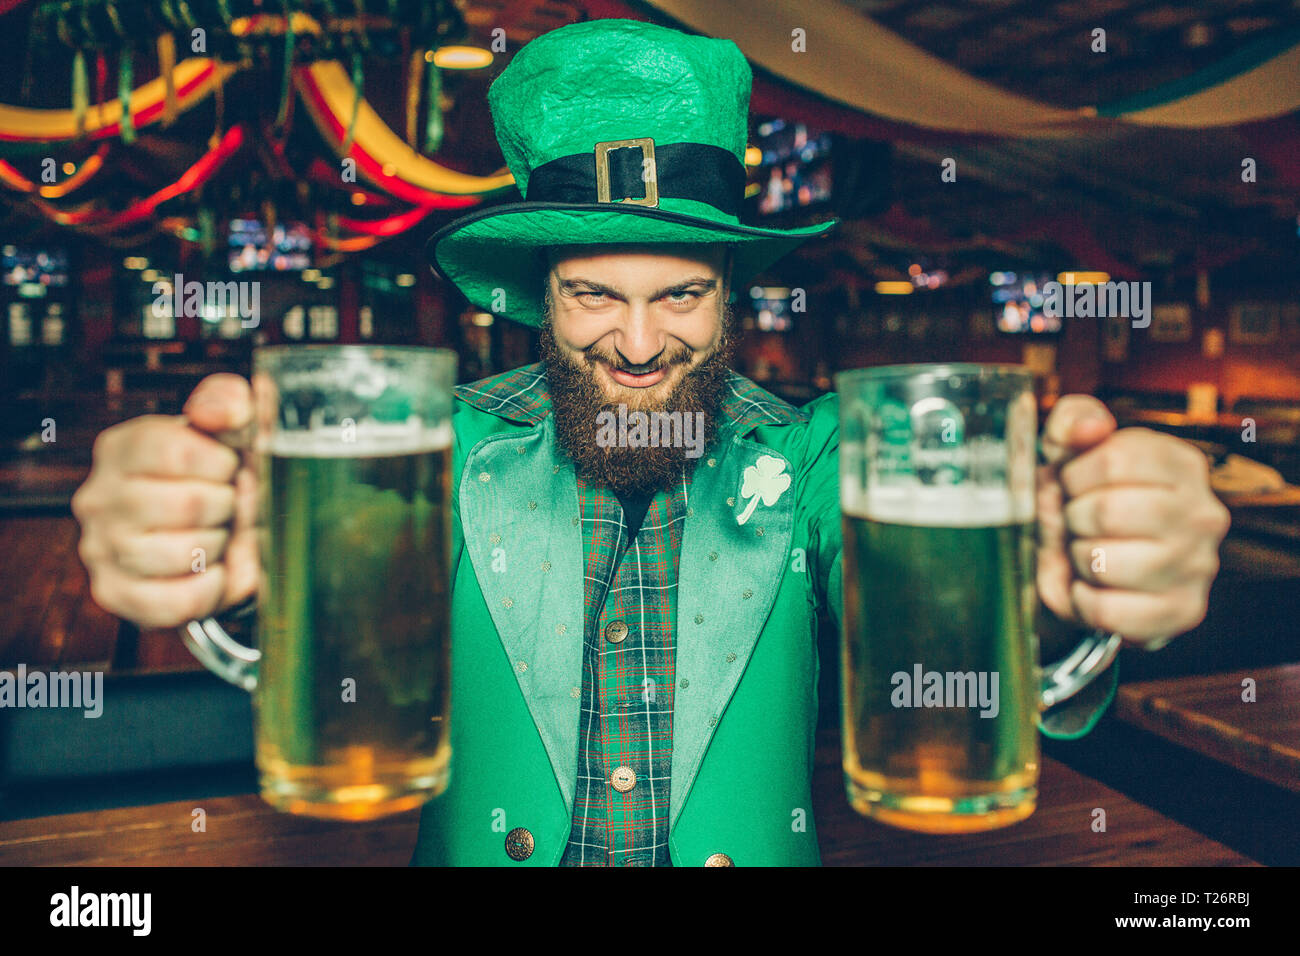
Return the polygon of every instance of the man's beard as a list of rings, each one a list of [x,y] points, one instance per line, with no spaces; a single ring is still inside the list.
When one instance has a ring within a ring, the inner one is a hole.
[[[725,304],[720,340],[703,361],[688,371],[666,397],[651,402],[635,388],[626,388],[616,401],[610,401],[597,381],[596,361],[602,361],[614,369],[628,370],[628,365],[621,357],[596,346],[587,347],[576,364],[561,351],[555,340],[549,296],[540,338],[540,353],[545,362],[558,442],[573,461],[579,476],[619,493],[648,493],[672,487],[717,437],[719,411],[732,357],[734,314],[729,304]],[[619,404],[626,405],[628,411],[679,413],[684,424],[689,415],[691,426],[702,419],[704,436],[694,435],[691,444],[682,441],[669,445],[666,423],[661,430],[660,445],[619,447],[621,443],[602,440],[602,422],[621,422]],[[685,346],[666,349],[647,370],[636,366],[638,372],[647,372],[690,362],[695,353]]]

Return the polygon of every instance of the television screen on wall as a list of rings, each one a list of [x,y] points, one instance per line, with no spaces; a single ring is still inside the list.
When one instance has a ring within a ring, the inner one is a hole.
[[[1055,334],[1061,331],[1062,321],[1060,316],[1048,314],[1044,309],[1044,285],[1054,279],[1049,273],[997,271],[990,274],[989,281],[991,286],[995,325],[998,331],[1011,334]]]
[[[311,234],[306,224],[301,222],[276,223],[269,239],[264,225],[260,220],[235,218],[230,221],[229,234],[229,267],[232,272],[259,271],[300,271],[310,267],[312,245]]]

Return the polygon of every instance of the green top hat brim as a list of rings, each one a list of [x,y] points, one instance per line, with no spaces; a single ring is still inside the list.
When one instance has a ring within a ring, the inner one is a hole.
[[[718,221],[719,212],[706,204],[685,200],[669,200],[683,212],[632,204],[524,202],[497,206],[458,218],[433,234],[424,250],[434,272],[457,286],[473,306],[535,328],[543,325],[543,298],[547,267],[543,250],[550,246],[583,244],[718,243],[735,245],[731,281],[733,291],[810,238],[823,234],[838,224],[837,219],[797,229],[779,230]]]

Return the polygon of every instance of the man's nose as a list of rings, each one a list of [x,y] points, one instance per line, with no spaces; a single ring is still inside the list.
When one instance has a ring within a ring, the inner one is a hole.
[[[650,314],[648,304],[636,303],[628,308],[625,321],[616,333],[614,344],[623,361],[633,368],[650,365],[663,351],[666,345],[666,338],[662,329]]]

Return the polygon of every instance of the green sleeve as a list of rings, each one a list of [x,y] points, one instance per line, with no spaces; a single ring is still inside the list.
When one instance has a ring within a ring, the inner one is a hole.
[[[810,417],[804,433],[798,502],[797,526],[807,529],[807,569],[812,576],[812,589],[818,606],[830,611],[838,628],[842,619],[842,532],[839,502],[839,401],[837,393],[829,393],[807,404],[801,409]]]

